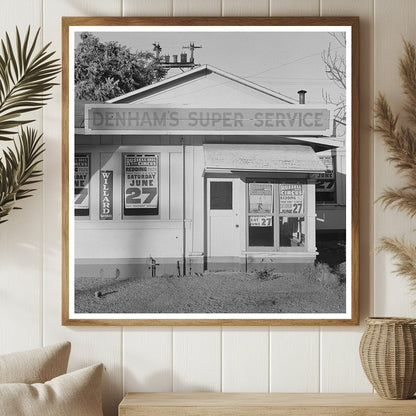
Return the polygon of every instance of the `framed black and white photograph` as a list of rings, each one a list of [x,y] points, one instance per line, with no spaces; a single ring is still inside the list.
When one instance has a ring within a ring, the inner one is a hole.
[[[62,322],[68,325],[358,325],[358,237],[358,17],[296,18],[91,18],[63,17],[63,151],[62,155],[63,253]]]

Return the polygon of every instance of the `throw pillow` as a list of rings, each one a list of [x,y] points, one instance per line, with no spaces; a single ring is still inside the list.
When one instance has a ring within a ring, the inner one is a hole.
[[[28,351],[12,353],[0,356],[0,383],[43,383],[56,377],[66,373],[67,369],[71,346],[70,342],[64,342],[53,345]]]
[[[103,364],[99,364],[66,374],[65,374],[45,383],[27,384],[20,383],[0,384],[0,415],[29,416],[103,416],[102,409],[102,400],[101,385],[103,368]]]

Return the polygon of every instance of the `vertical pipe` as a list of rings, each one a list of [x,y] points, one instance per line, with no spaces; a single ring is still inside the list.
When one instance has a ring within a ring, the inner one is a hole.
[[[183,242],[182,252],[183,256],[183,276],[187,275],[186,274],[186,222],[185,224],[186,216],[185,208],[186,206],[186,198],[185,194],[186,190],[186,176],[185,153],[185,142],[183,136],[181,139],[182,144],[183,162],[183,173],[182,177],[183,187],[183,198],[182,205],[183,203],[182,216],[182,220]]]
[[[307,92],[306,90],[300,90],[298,91],[299,97],[299,104],[305,104],[305,96]]]

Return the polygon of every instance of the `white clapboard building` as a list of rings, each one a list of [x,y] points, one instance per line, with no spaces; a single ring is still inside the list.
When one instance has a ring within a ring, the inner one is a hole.
[[[316,238],[345,234],[346,195],[345,186],[345,140],[334,136],[333,109],[329,106],[304,104],[304,91],[299,92],[300,100],[295,100],[208,65],[204,65],[103,103],[77,103],[75,113],[75,159],[74,163],[75,243],[76,274],[80,276],[113,275],[187,274],[211,270],[250,270],[273,266],[286,269],[314,262],[318,254]]]

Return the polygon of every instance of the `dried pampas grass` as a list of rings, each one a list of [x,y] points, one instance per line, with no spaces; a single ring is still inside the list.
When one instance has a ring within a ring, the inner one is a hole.
[[[396,168],[407,180],[407,185],[402,188],[386,188],[378,199],[384,208],[390,207],[405,212],[411,218],[416,217],[416,129],[416,81],[416,46],[410,42],[404,41],[405,56],[400,60],[399,66],[403,89],[406,96],[406,101],[404,107],[406,114],[412,128],[405,126],[399,125],[399,116],[394,114],[384,95],[380,93],[376,101],[375,110],[376,123],[374,131],[381,135],[390,155],[387,160],[393,163]],[[405,241],[404,239],[383,237],[380,242],[379,250],[385,250],[391,252],[396,262],[396,273],[409,279],[411,289],[416,291],[416,245]]]
[[[396,261],[395,266],[395,273],[408,278],[411,289],[416,291],[416,245],[407,242],[403,239],[383,237],[380,241],[379,250],[385,250],[391,252]]]

